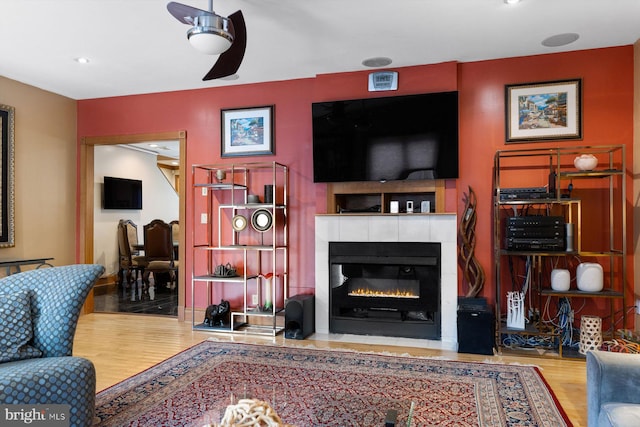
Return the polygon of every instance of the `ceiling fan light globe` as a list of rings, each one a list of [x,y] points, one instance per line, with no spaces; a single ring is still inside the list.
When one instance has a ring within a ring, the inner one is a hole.
[[[209,55],[218,55],[229,49],[231,45],[231,40],[228,39],[215,32],[201,32],[197,33],[193,33],[189,35],[189,42],[196,50]]]
[[[230,29],[230,21],[226,18],[214,14],[194,17],[194,26],[187,33],[188,40],[195,49],[203,53],[211,55],[218,55],[228,50],[233,42],[234,37]]]

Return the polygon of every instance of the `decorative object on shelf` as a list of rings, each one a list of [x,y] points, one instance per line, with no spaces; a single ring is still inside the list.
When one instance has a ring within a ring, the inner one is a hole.
[[[525,330],[524,310],[524,303],[525,297],[523,292],[513,292],[507,292],[507,306],[508,310],[507,315],[507,328]]]
[[[213,327],[214,326],[225,326],[230,324],[230,302],[223,299],[220,304],[208,306],[205,312],[204,325]]]
[[[507,143],[552,140],[582,139],[581,79],[574,80],[507,85],[505,86],[506,98],[505,102],[506,110],[506,139]]]
[[[229,263],[225,264],[227,265],[217,265],[214,271],[214,276],[217,277],[233,277],[237,276],[237,272],[235,267],[234,267]]]
[[[459,224],[459,261],[462,266],[465,281],[469,286],[466,296],[471,298],[476,297],[483,287],[485,278],[485,274],[481,265],[475,256],[476,237],[475,232],[475,228],[477,216],[476,211],[477,201],[475,193],[469,185],[469,192],[464,194],[463,200],[465,204],[465,208],[463,216]]]
[[[269,273],[265,275],[260,274],[259,277],[263,279],[265,283],[263,295],[264,295],[264,300],[263,298],[264,303],[261,308],[262,311],[268,311],[273,308],[272,295],[272,287],[273,283],[272,282],[275,277],[273,273]]]
[[[220,169],[216,171],[215,175],[218,182],[218,183],[222,183],[226,178],[226,173],[224,170]]]
[[[0,104],[0,148],[2,155],[0,159],[0,175],[3,177],[0,192],[0,204],[2,207],[0,214],[1,222],[0,226],[3,231],[0,235],[0,247],[11,247],[15,246],[14,235],[14,130],[15,126],[14,121],[15,110],[14,107]]]
[[[562,292],[570,290],[570,274],[569,270],[565,269],[553,269],[551,273],[551,288],[556,291],[562,291]]]
[[[585,355],[588,351],[599,349],[602,344],[602,321],[601,317],[586,315],[581,316],[580,331],[579,353]]]
[[[583,154],[574,158],[574,165],[578,170],[583,171],[589,171],[594,170],[598,163],[598,158],[591,154]]]
[[[265,155],[274,155],[273,120],[273,106],[250,108],[222,110],[221,145],[221,154],[223,157]]]
[[[260,203],[260,200],[258,195],[253,194],[249,194],[247,197],[247,202],[251,204],[255,204]]]
[[[264,186],[264,202],[268,204],[272,204],[274,200],[273,195],[274,189],[274,185],[268,184]]]
[[[600,264],[586,262],[578,265],[576,273],[577,282],[577,286],[579,290],[587,292],[598,292],[602,291],[604,286],[603,281],[603,268]]]
[[[232,221],[232,225],[233,229],[237,232],[241,232],[242,231],[246,228],[247,224],[247,220],[245,216],[238,214],[233,217]]]
[[[272,227],[273,223],[273,216],[271,212],[267,209],[258,209],[254,211],[251,217],[251,224],[254,229],[259,232],[266,232]]]

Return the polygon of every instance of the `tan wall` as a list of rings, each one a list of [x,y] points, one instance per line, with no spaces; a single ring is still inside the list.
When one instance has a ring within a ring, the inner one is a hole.
[[[55,258],[53,265],[73,264],[75,260],[76,146],[77,104],[74,100],[2,77],[0,77],[0,104],[10,105],[15,108],[15,247],[0,249],[0,258],[51,256]]]

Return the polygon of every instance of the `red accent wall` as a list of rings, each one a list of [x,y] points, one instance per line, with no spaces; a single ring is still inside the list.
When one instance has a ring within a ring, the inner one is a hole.
[[[460,91],[460,179],[447,182],[446,209],[460,213],[463,208],[462,195],[471,186],[477,195],[479,204],[476,253],[487,274],[483,295],[493,301],[492,210],[492,177],[493,155],[497,149],[554,146],[626,144],[628,169],[632,168],[633,148],[633,46],[466,63],[451,62],[393,69],[399,71],[399,91],[371,93],[367,91],[368,71],[320,75],[315,78],[196,90],[78,101],[78,140],[85,136],[117,135],[182,130],[187,130],[187,164],[230,162],[234,160],[220,159],[220,109],[275,105],[275,156],[242,159],[266,161],[276,160],[290,166],[290,278],[291,294],[314,291],[314,215],[325,211],[326,187],[312,182],[311,103],[317,101],[456,90]],[[562,80],[581,77],[583,84],[583,140],[505,145],[505,84]],[[189,191],[183,199],[187,205],[187,246],[190,242],[191,196]],[[628,217],[632,218],[631,171],[628,172]],[[181,267],[191,272],[191,256],[187,250],[187,259],[181,262]],[[627,278],[633,278],[633,264],[630,255]],[[184,178],[189,189],[191,182],[190,168]],[[461,283],[459,293],[464,295],[466,288]],[[629,249],[633,230],[629,230]]]

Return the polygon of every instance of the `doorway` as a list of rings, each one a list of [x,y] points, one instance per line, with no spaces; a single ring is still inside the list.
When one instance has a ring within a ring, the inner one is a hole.
[[[81,170],[80,191],[80,245],[79,249],[82,259],[87,263],[97,262],[94,258],[94,200],[95,196],[94,185],[94,176],[95,146],[102,145],[120,145],[135,144],[154,141],[179,141],[180,150],[179,163],[179,175],[184,176],[186,160],[186,131],[181,131],[130,135],[121,135],[97,137],[86,137],[82,138],[80,150],[80,166]],[[184,320],[185,280],[185,268],[180,268],[178,274],[178,294],[177,315],[179,320]],[[179,204],[179,221],[181,225],[179,229],[179,259],[184,260],[185,236],[185,203],[181,200]],[[85,312],[93,312],[95,308],[95,297],[92,292],[85,305]],[[185,178],[178,181],[180,198],[185,197],[186,193]]]

